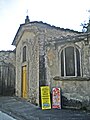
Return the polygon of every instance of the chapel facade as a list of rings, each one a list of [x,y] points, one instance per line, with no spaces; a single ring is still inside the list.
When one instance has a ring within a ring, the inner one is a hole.
[[[35,21],[31,23],[28,16],[26,16],[25,23],[20,25],[19,29],[18,30],[12,43],[12,44],[16,46],[16,95],[23,98],[28,99],[31,103],[40,105],[39,104],[40,100],[39,95],[40,97],[40,86],[44,86],[46,85],[50,86],[50,90],[52,95],[52,88],[57,87],[61,89],[62,100],[62,104],[65,108],[66,107],[85,108],[83,107],[90,108],[89,102],[90,104],[90,37],[89,28],[90,22],[88,25],[87,32],[85,33],[80,32],[68,29],[61,28],[49,25],[50,24]]]

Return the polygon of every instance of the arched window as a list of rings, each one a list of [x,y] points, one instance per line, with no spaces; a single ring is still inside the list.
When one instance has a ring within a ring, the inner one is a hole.
[[[26,60],[26,46],[24,46],[23,49],[23,62],[27,61]]]
[[[61,51],[61,76],[65,77],[68,76],[80,76],[80,55],[79,51],[76,47],[70,46],[68,47],[67,47]]]

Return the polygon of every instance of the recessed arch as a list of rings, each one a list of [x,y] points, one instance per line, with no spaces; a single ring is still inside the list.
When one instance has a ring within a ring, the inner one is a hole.
[[[81,66],[81,56],[80,49],[77,45],[73,44],[69,44],[71,45],[67,45],[61,48],[63,49],[60,50],[59,57],[60,71],[60,75],[63,77],[69,77],[67,76],[71,77],[70,76],[76,77],[77,76],[81,76],[81,68],[80,70]]]

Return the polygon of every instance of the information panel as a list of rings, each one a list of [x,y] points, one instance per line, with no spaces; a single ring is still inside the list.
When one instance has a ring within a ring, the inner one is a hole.
[[[49,86],[42,86],[41,89],[41,97],[42,109],[51,109],[50,94],[50,90]]]
[[[60,108],[61,110],[61,103],[60,92],[60,88],[53,88],[52,91],[52,108]]]

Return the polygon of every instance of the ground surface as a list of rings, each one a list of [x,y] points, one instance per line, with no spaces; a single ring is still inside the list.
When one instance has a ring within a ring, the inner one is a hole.
[[[12,117],[0,111],[0,120],[17,120]]]
[[[75,110],[61,109],[62,110],[58,109],[44,110],[41,109],[41,108],[31,104],[31,103],[28,102],[23,99],[15,97],[0,97],[0,111],[2,111],[8,114],[18,120],[90,120],[90,112],[83,111],[79,110]],[[4,119],[1,119],[0,120],[4,120]],[[5,119],[6,120],[7,120],[9,119]]]

